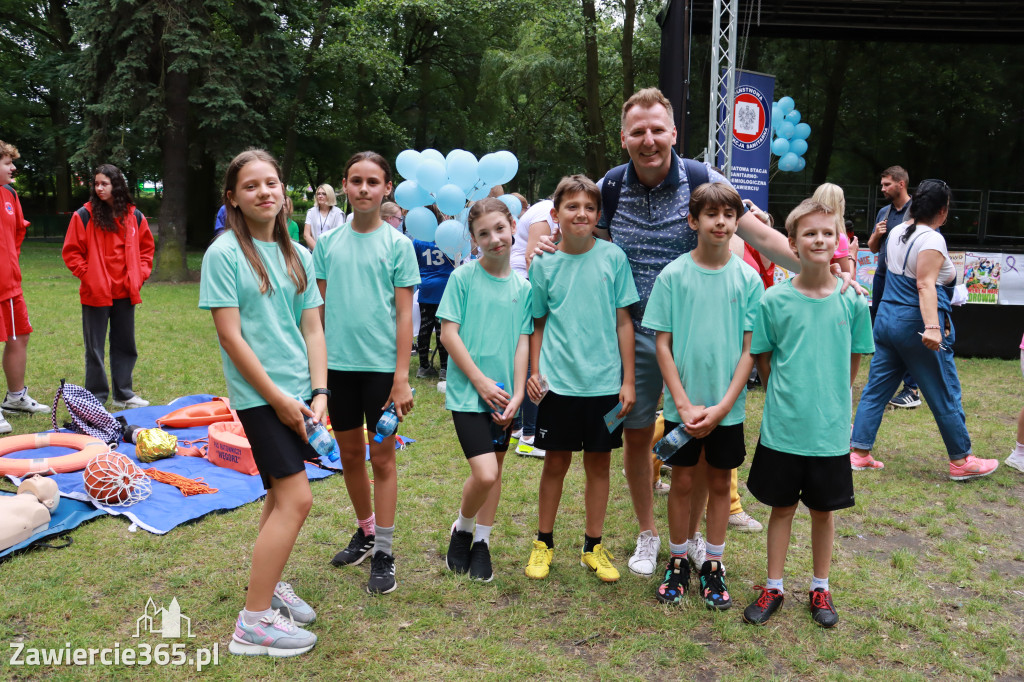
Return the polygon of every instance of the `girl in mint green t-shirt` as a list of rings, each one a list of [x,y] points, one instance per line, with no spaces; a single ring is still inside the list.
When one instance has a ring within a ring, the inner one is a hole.
[[[397,484],[394,435],[368,442],[373,478],[372,487],[365,465],[367,443],[363,424],[372,432],[386,407],[394,403],[399,421],[414,407],[409,380],[413,287],[421,281],[412,242],[381,219],[381,204],[392,188],[390,165],[380,154],[360,151],[347,162],[343,186],[355,214],[351,221],[319,236],[313,255],[315,273],[324,303],[330,418],[340,449],[346,487],[356,515],[357,527],[349,542],[331,561],[336,566],[351,566],[372,558],[367,592],[380,594],[392,592],[397,586],[392,545],[396,514]]]
[[[253,553],[245,607],[239,615],[229,649],[234,654],[288,656],[306,652],[315,645],[317,636],[295,625],[312,623],[316,614],[280,576],[313,501],[303,460],[317,458],[307,439],[305,419],[322,420],[326,409],[326,349],[318,311],[322,300],[313,284],[311,256],[292,242],[288,234],[280,170],[274,158],[263,150],[249,150],[235,157],[226,173],[224,197],[227,230],[214,241],[203,258],[199,307],[211,310],[222,351],[224,370],[233,406],[247,434],[254,458],[267,491]]]

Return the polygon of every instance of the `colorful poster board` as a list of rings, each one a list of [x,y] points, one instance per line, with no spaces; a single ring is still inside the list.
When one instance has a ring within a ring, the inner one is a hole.
[[[1002,265],[999,282],[998,305],[1024,305],[1024,255],[1018,254],[1002,254]]]
[[[963,282],[966,286],[968,291],[968,303],[996,304],[999,293],[999,285],[1002,267],[1002,254],[979,252],[966,252],[964,262],[964,274]]]
[[[868,249],[864,248],[858,251],[856,270],[856,278],[859,285],[866,290],[868,303],[871,305],[874,276],[877,268],[878,258],[878,254],[871,253]]]

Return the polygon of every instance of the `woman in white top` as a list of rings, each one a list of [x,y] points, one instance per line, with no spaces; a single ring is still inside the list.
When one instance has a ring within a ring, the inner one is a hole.
[[[528,279],[528,271],[529,263],[527,257],[528,253],[531,259],[541,235],[554,235],[556,228],[551,215],[554,205],[551,200],[542,200],[529,207],[516,222],[515,241],[512,247],[510,257],[510,267],[524,279]]]
[[[313,251],[317,238],[322,234],[345,223],[345,215],[337,206],[337,201],[334,189],[329,184],[323,184],[318,187],[315,194],[316,204],[307,213],[303,230],[303,240],[309,249]]]
[[[884,293],[874,323],[875,353],[872,358],[869,376],[858,406],[851,439],[851,465],[855,470],[884,468],[870,454],[886,405],[898,386],[904,373],[909,370],[916,379],[937,423],[949,457],[949,477],[953,480],[966,480],[991,474],[998,465],[997,459],[978,459],[973,454],[961,400],[961,388],[954,359],[955,330],[950,317],[952,290],[957,278],[944,239],[938,231],[948,217],[951,193],[947,184],[940,180],[924,180],[916,188],[910,210],[911,220],[893,229],[886,243],[887,270]]]

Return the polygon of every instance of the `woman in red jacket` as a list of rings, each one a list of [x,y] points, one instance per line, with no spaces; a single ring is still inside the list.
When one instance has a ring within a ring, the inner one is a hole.
[[[141,302],[139,291],[152,272],[154,242],[146,218],[132,205],[126,181],[119,168],[105,163],[96,169],[90,199],[71,219],[62,252],[64,262],[73,274],[81,280],[80,291],[85,351],[85,387],[102,402],[106,402],[109,390],[104,367],[104,344],[109,321],[111,374],[113,406],[117,409],[143,407],[150,404],[132,391],[132,372],[137,359],[134,330],[134,306]]]

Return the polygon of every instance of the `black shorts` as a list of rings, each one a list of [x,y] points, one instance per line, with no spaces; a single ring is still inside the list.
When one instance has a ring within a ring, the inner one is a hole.
[[[774,507],[789,507],[801,500],[809,509],[825,512],[854,507],[854,493],[852,471],[848,454],[833,456],[808,456],[788,454],[764,446],[759,440],[755,450],[747,482],[748,489],[761,503]]]
[[[745,460],[745,446],[743,426],[742,422],[738,424],[725,426],[719,425],[703,438],[692,438],[664,463],[674,466],[691,467],[698,463],[702,448],[703,448],[707,464],[717,469],[729,470],[738,468]],[[680,424],[665,419],[665,434],[669,433]]]
[[[619,403],[618,394],[611,395],[586,397],[563,396],[549,390],[538,407],[535,446],[544,450],[578,452],[607,452],[622,446],[622,425],[617,426],[613,433],[609,433],[603,417]]]
[[[452,411],[452,417],[458,439],[467,459],[490,453],[503,453],[508,450],[510,439],[510,427],[503,429],[500,442],[495,442],[494,438],[500,426],[494,422],[489,413]]]
[[[383,412],[394,382],[394,374],[390,372],[367,372],[328,370],[327,387],[331,392],[328,402],[328,408],[332,427],[335,432],[341,432],[359,428],[365,423],[368,429],[372,433]]]
[[[278,418],[274,409],[269,404],[237,411],[237,416],[243,427],[265,490],[271,489],[271,478],[283,478],[305,470],[304,460],[316,461],[320,458],[313,447],[301,439],[297,433],[283,424]]]

